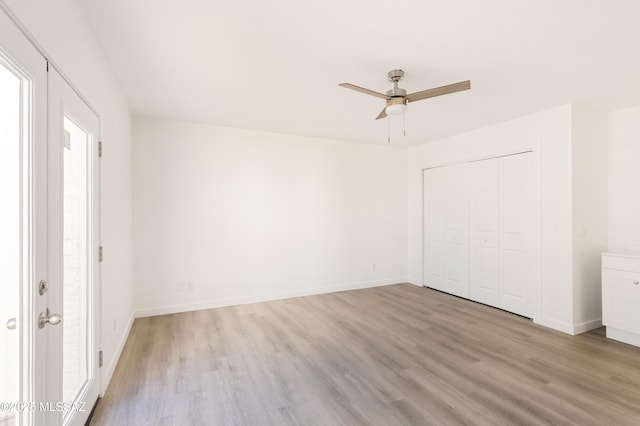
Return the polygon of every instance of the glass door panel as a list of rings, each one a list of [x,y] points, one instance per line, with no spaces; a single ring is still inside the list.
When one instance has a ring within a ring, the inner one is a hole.
[[[89,135],[69,118],[65,116],[64,121],[63,178],[63,315],[65,320],[63,330],[63,399],[66,406],[75,401],[85,385],[88,371],[87,346],[88,342],[87,335],[88,323],[87,309],[89,280],[87,258],[88,247],[87,218],[88,213],[87,198],[89,187],[87,179]]]

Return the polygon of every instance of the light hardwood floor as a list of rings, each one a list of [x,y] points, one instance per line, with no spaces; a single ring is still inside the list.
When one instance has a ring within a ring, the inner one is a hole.
[[[640,425],[640,349],[604,338],[603,329],[572,337],[537,325],[526,319],[476,303],[412,285],[404,284],[148,318],[136,320],[110,385],[95,414],[92,425],[316,425],[495,424],[502,425],[529,424]]]

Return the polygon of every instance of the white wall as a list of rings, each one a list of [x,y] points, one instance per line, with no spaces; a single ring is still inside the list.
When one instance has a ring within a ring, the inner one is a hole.
[[[5,2],[52,59],[100,114],[101,128],[101,138],[104,143],[105,153],[101,163],[102,171],[102,244],[105,249],[105,260],[102,265],[102,314],[101,347],[104,352],[105,365],[102,370],[104,389],[114,369],[122,345],[127,336],[133,312],[132,271],[132,193],[131,128],[129,109],[91,32],[81,11],[74,0],[7,0]]]
[[[607,159],[608,155],[607,136],[607,113],[595,105],[577,103],[572,106],[573,142],[572,146],[573,154],[573,185],[573,236],[574,326],[579,332],[601,326],[602,313],[601,282],[601,253],[607,250],[608,188],[608,168]]]
[[[395,146],[360,144],[148,118],[135,118],[134,123],[134,266],[136,308],[141,316],[393,283],[406,281],[406,150]],[[184,283],[194,283],[194,291],[183,291]]]
[[[640,253],[640,110],[640,105],[635,107],[612,112],[609,116],[609,212],[609,229],[608,250],[612,252],[624,252],[634,248],[636,254]]]
[[[572,246],[572,107],[567,105],[449,138],[408,149],[408,278],[411,283],[422,285],[422,170],[428,167],[502,155],[520,150],[533,149],[539,154],[541,197],[541,312],[533,318],[539,323],[567,332],[573,332]]]

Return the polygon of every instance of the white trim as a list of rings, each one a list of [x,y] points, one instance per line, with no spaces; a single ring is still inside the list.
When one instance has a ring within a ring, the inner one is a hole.
[[[533,318],[533,323],[550,328],[570,335],[574,335],[574,326],[571,324],[547,318]]]
[[[607,326],[606,332],[606,336],[608,339],[612,339],[632,345],[640,347],[640,335],[626,331],[611,327]]]
[[[510,157],[514,155],[527,154],[534,151],[532,147],[527,149],[511,151],[506,151],[502,154],[491,155],[487,156],[473,157],[468,160],[454,161],[447,163],[437,164],[434,166],[424,167],[422,170],[423,174],[425,170],[437,169],[441,169],[443,167],[456,166],[459,164],[476,163],[480,161],[492,160],[497,158]],[[424,186],[424,180],[423,183]]]
[[[344,291],[376,287],[407,282],[405,277],[391,279],[363,282],[349,283],[341,285],[322,287],[317,287],[262,295],[213,299],[189,303],[141,309],[136,312],[136,318],[193,311],[200,310],[223,307],[271,301],[299,297]]]
[[[15,25],[18,29],[28,40],[44,59],[46,61],[51,65],[55,67],[62,78],[95,115],[100,119],[100,116],[95,108],[91,104],[82,94],[65,74],[60,69],[38,41],[27,28],[18,18],[11,8],[4,0],[0,0],[0,8]]]
[[[633,251],[635,252],[622,253],[618,252],[604,252],[601,254],[602,256],[615,257],[630,259],[634,259],[635,260],[639,259],[639,255],[638,252]]]
[[[132,313],[129,319],[127,324],[124,329],[117,346],[111,359],[107,367],[102,375],[100,394],[102,396],[104,395],[107,389],[121,355],[135,319],[135,315]]]
[[[598,328],[602,327],[603,323],[601,318],[581,323],[573,326],[573,335],[575,335],[590,331]]]
[[[519,149],[502,151],[493,154],[489,154],[446,162],[432,163],[422,167],[422,172],[432,169],[452,166],[457,165],[488,160],[523,154],[533,152],[538,149],[536,142],[533,142],[531,147]],[[422,183],[423,184],[422,188],[424,189],[424,179]]]

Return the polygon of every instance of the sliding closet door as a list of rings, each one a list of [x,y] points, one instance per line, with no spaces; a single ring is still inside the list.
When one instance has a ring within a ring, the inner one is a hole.
[[[473,163],[471,173],[472,180],[470,194],[470,275],[470,299],[493,306],[500,306],[499,268],[500,219],[499,199],[500,195],[500,168],[499,159],[492,159]]]
[[[468,263],[469,237],[468,233],[469,217],[469,199],[468,188],[469,178],[467,172],[470,165],[467,164],[444,167],[446,186],[444,193],[444,222],[445,228],[444,251],[444,291],[465,298],[469,297]]]
[[[529,317],[534,315],[536,302],[535,291],[539,278],[536,270],[538,246],[536,242],[536,236],[539,229],[539,200],[535,195],[534,153],[528,152],[497,158],[424,170],[424,285],[439,290]]]
[[[526,153],[502,158],[500,162],[500,178],[501,201],[500,205],[501,227],[500,243],[501,255],[501,308],[530,318],[533,312],[532,305],[533,294],[532,241],[533,218],[532,189],[532,153]]]
[[[468,276],[468,186],[467,165],[452,166],[425,170],[423,175],[424,183],[424,282],[425,286],[463,297],[469,297]]]
[[[445,191],[446,185],[444,168],[430,169],[424,170],[423,174],[424,206],[424,246],[423,250],[424,260],[424,278],[423,282],[425,286],[439,290],[445,291],[444,263],[444,238],[445,228],[444,219]]]

